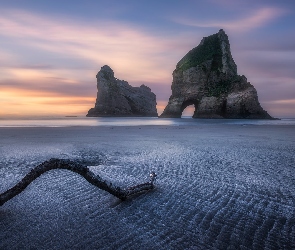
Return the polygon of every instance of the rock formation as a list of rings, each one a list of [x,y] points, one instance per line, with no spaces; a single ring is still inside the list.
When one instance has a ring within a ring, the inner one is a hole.
[[[158,116],[156,106],[156,96],[148,86],[142,85],[139,87],[133,87],[129,85],[126,81],[115,78],[113,70],[109,66],[105,65],[101,69],[96,76],[97,80],[97,97],[95,107],[89,110],[87,116],[90,117],[113,116],[121,117],[124,116],[137,116],[156,117]]]
[[[237,73],[237,67],[232,57],[228,37],[222,29],[217,33],[204,38],[198,46],[187,53],[177,64],[176,68],[173,73],[172,92],[168,104],[160,117],[173,117],[177,118],[181,117],[183,110],[190,105],[194,105],[195,107],[193,118],[242,118],[265,119],[273,119],[260,105],[258,98],[256,89],[247,80],[245,76],[239,76]]]

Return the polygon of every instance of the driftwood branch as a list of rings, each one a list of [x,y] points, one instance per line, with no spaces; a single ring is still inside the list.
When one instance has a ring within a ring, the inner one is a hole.
[[[18,183],[13,187],[0,195],[0,207],[6,202],[22,192],[29,184],[41,175],[46,172],[53,169],[64,169],[72,171],[79,174],[85,178],[88,182],[101,189],[106,191],[122,200],[126,200],[130,196],[146,191],[152,190],[154,187],[154,183],[156,175],[153,171],[150,175],[150,181],[145,183],[130,187],[126,189],[122,189],[105,180],[103,180],[100,176],[96,175],[88,169],[88,167],[67,159],[51,159],[42,163],[33,169]]]

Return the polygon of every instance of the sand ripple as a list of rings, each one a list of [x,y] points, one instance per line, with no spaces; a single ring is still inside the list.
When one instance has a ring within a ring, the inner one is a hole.
[[[133,142],[121,142],[113,148],[99,144],[92,144],[91,151],[83,145],[75,144],[67,149],[72,158],[90,162],[92,170],[120,185],[126,186],[147,180],[149,172],[154,169],[158,174],[157,189],[129,201],[121,202],[107,193],[92,186],[73,173],[62,170],[55,170],[45,174],[29,186],[27,190],[0,208],[0,249],[178,249],[295,249],[295,212],[294,143],[279,144],[262,139],[243,141],[229,139],[197,138],[200,140],[169,140],[164,136],[152,137],[152,132],[145,141]],[[0,191],[4,191],[30,169],[32,165],[40,162],[51,153],[31,154],[28,158],[6,157],[3,153],[0,162]]]

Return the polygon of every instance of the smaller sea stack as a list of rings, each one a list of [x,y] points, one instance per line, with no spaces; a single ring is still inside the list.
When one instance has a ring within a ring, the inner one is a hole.
[[[96,75],[97,81],[97,97],[95,107],[90,109],[86,116],[91,117],[101,117],[105,116],[112,117],[134,117],[138,116],[145,117],[158,117],[156,106],[156,96],[148,86],[142,85],[139,87],[133,87],[126,81],[115,78],[113,70],[109,66],[105,65],[101,69]]]

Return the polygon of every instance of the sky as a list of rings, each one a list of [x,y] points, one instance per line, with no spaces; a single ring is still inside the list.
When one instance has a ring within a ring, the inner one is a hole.
[[[172,73],[178,61],[190,50],[198,45],[202,38],[218,32],[222,27],[229,37],[232,55],[238,67],[238,75],[245,75],[250,83],[256,88],[261,106],[273,116],[282,118],[295,117],[295,1],[289,0],[246,0],[125,0],[83,0],[65,0],[61,1],[43,0],[0,0],[0,118],[34,116],[66,116],[70,115],[85,116],[90,108],[94,107],[97,92],[95,76],[102,66],[108,65],[113,69],[116,78],[127,81],[133,86],[148,85],[157,97],[157,107],[159,116],[167,104],[171,93]]]

